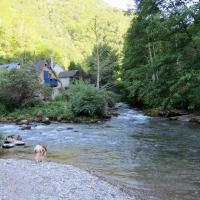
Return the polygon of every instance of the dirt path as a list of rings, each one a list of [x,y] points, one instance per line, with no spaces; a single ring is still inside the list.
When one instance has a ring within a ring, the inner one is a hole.
[[[34,161],[22,160],[8,160],[0,159],[0,200],[67,200],[113,200],[113,199],[117,200],[136,199],[133,197],[129,198],[126,194],[104,181],[84,171],[79,169],[72,166],[54,163],[50,162],[36,163]]]

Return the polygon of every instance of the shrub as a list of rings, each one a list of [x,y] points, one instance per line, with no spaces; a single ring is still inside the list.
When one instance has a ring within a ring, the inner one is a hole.
[[[43,90],[43,86],[40,84],[39,79],[36,72],[33,67],[25,67],[19,70],[19,69],[4,70],[0,72],[0,102],[5,105],[7,109],[11,111],[12,110],[16,108],[20,108],[30,106],[28,105],[32,105],[41,97],[41,93],[45,90]]]
[[[4,114],[5,116],[8,112],[5,105],[0,103],[0,115],[4,116]]]
[[[0,135],[0,144],[1,142],[4,138],[3,134],[1,132]]]
[[[104,90],[98,89],[92,85],[84,82],[83,81],[79,81],[69,87],[69,103],[71,112],[76,116],[84,116],[93,117],[95,116],[102,117],[106,115],[108,102],[108,96],[106,91]]]
[[[73,117],[71,114],[67,105],[66,102],[62,101],[57,101],[53,100],[55,101],[47,101],[41,102],[32,107],[27,108],[23,109],[17,109],[13,112],[9,114],[10,117],[15,118],[21,117],[32,118],[33,116],[37,116],[39,115],[44,116],[50,118],[65,117]]]

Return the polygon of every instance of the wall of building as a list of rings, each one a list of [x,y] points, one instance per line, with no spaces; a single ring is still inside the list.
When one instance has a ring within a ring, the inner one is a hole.
[[[62,88],[69,87],[70,82],[70,78],[61,78],[59,79],[62,83],[62,87],[64,87]]]

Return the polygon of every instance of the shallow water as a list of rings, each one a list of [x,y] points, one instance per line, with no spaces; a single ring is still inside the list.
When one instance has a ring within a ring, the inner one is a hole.
[[[195,200],[200,199],[200,126],[192,124],[184,124],[180,122],[170,121],[166,119],[148,117],[138,110],[131,109],[127,106],[123,104],[118,104],[120,116],[114,117],[109,121],[103,123],[93,124],[52,124],[48,126],[44,125],[38,125],[27,131],[21,131],[19,126],[12,124],[0,124],[0,131],[6,135],[14,133],[22,136],[27,145],[26,147],[17,147],[13,149],[0,151],[0,158],[19,158],[32,159],[33,145],[40,143],[46,143],[48,146],[48,160],[72,164],[81,168],[94,171],[94,173],[106,178],[108,180],[127,187],[140,199],[165,200]]]

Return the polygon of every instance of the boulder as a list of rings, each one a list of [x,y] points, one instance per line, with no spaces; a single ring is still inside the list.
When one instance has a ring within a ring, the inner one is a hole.
[[[28,125],[29,123],[29,121],[25,119],[21,120],[16,123],[19,125]]]
[[[13,134],[8,136],[7,136],[5,140],[6,141],[10,143],[11,143],[16,140],[21,141],[22,141],[22,140],[21,136]]]
[[[200,116],[196,116],[194,115],[192,116],[190,121],[192,122],[199,123],[200,125]]]
[[[21,130],[30,130],[31,129],[31,125],[24,125],[26,124],[22,125]]]
[[[173,117],[185,115],[189,115],[188,114],[186,111],[175,109],[171,110],[166,112],[166,117]]]
[[[59,122],[61,122],[63,120],[62,117],[57,117],[56,121]]]
[[[14,141],[14,144],[17,146],[21,146],[25,145],[25,142],[21,141],[16,141],[18,140]]]
[[[45,117],[42,119],[42,123],[46,124],[47,125],[51,124],[51,122],[49,118]]]
[[[4,142],[2,146],[2,148],[6,148],[7,149],[15,147],[15,144],[13,143],[8,143]]]
[[[22,141],[22,140],[21,136],[17,135],[13,135],[15,134],[7,136],[4,142],[3,143],[2,147],[5,148],[11,148],[17,145],[17,146],[21,145],[19,146],[24,145],[26,144]]]

